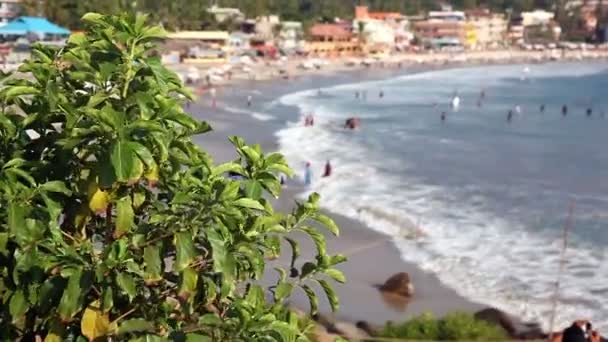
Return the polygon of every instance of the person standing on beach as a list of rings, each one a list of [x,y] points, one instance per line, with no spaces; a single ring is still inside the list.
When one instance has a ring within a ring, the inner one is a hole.
[[[250,107],[251,107],[252,103],[252,97],[253,96],[249,95],[247,97],[247,106]]]
[[[212,99],[212,107],[215,108],[216,108],[216,90],[215,88],[211,88],[210,90],[210,94]]]
[[[312,183],[312,175],[311,164],[310,162],[306,162],[305,172],[305,176],[304,179],[305,185],[310,186]]]

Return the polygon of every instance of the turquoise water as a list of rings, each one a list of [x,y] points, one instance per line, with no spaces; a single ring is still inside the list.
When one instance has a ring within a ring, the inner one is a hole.
[[[302,113],[314,113],[317,123],[312,129],[294,121],[278,133],[281,150],[293,166],[302,170],[306,161],[312,162],[316,178],[311,189],[323,195],[323,205],[334,211],[364,221],[372,228],[392,236],[404,259],[418,263],[424,269],[437,273],[441,280],[464,295],[540,321],[547,326],[559,263],[562,232],[570,206],[574,211],[565,272],[562,277],[558,321],[564,323],[582,317],[590,318],[600,327],[608,328],[608,267],[606,263],[608,236],[608,118],[604,118],[604,111],[608,112],[608,65],[596,63],[557,64],[478,67],[426,72],[384,81],[354,84],[290,94],[281,99],[282,104],[298,106]],[[342,129],[343,121],[350,116],[360,116],[363,128],[355,132]],[[320,179],[325,160],[331,160],[335,172],[330,179]],[[449,106],[455,93],[462,100],[457,112]],[[512,122],[506,121],[509,109],[515,113]],[[568,105],[568,115],[564,117],[561,112],[562,105]],[[447,112],[446,122],[440,120],[440,112]],[[355,97],[356,92],[367,95],[365,100]],[[589,107],[593,111],[589,118],[586,113]],[[386,95],[379,99],[380,90]]]

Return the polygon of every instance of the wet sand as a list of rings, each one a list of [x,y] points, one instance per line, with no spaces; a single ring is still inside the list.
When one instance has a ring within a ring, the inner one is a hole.
[[[373,324],[381,324],[387,321],[402,321],[419,314],[430,312],[438,316],[455,311],[475,311],[485,307],[461,296],[454,290],[443,285],[437,277],[422,270],[415,265],[402,260],[390,237],[376,232],[357,221],[334,213],[327,213],[338,223],[342,235],[338,238],[328,236],[328,253],[333,254],[340,253],[349,256],[349,261],[339,266],[347,278],[346,284],[334,284],[340,300],[340,309],[336,318],[353,322],[364,320]],[[222,89],[218,95],[218,108],[211,108],[204,99],[192,105],[190,111],[197,117],[210,123],[214,130],[194,139],[212,155],[217,164],[233,159],[236,155],[226,137],[233,135],[243,136],[249,144],[260,143],[266,153],[278,149],[274,133],[297,116],[295,109],[283,108],[286,112],[267,121],[258,120],[247,114],[222,110],[223,106],[247,110],[245,98],[253,91],[255,103],[269,102],[285,94],[307,89],[315,89],[338,84],[385,78],[397,75],[395,70],[379,69],[334,75],[303,77],[289,81],[279,80],[272,82],[248,82],[229,88]],[[386,300],[375,287],[397,272],[408,272],[416,289],[415,295],[409,302]],[[293,208],[297,195],[304,190],[300,184],[289,181],[281,197],[275,204],[275,210],[285,212]],[[297,235],[302,253],[300,265],[313,256],[315,251],[314,246],[307,237]],[[308,300],[303,293],[295,292],[291,304],[305,311],[309,308]],[[320,288],[316,287],[320,297],[320,311],[328,315],[330,310]],[[288,246],[284,246],[282,256],[277,263],[287,266],[291,251]],[[273,281],[277,274],[268,266],[265,282]],[[250,110],[263,112],[263,108],[254,105]],[[400,73],[409,73],[422,70],[418,68]]]

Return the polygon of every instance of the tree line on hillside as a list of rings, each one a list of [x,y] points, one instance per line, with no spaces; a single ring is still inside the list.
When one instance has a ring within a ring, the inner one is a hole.
[[[82,23],[77,19],[87,12],[97,12],[109,14],[123,13],[131,11],[149,13],[154,21],[161,23],[168,29],[195,29],[216,28],[220,25],[205,9],[214,4],[223,7],[237,7],[248,17],[254,18],[261,15],[277,14],[286,20],[296,20],[305,22],[333,20],[335,18],[352,18],[355,5],[368,5],[372,10],[393,11],[409,14],[420,14],[439,7],[439,3],[449,3],[457,9],[469,9],[481,6],[501,11],[511,8],[515,13],[536,8],[551,9],[556,3],[558,8],[566,0],[448,0],[444,1],[434,0],[114,0],[92,1],[70,0],[26,0],[25,5],[25,13],[45,16],[59,24],[74,29],[82,29]]]

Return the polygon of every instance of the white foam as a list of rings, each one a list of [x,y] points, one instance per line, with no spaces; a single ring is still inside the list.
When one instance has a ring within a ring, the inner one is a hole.
[[[269,121],[275,119],[275,117],[271,115],[266,113],[262,113],[245,109],[236,107],[228,106],[222,106],[222,110],[223,109],[232,113],[239,114],[244,114],[249,115],[254,118],[261,121]]]

